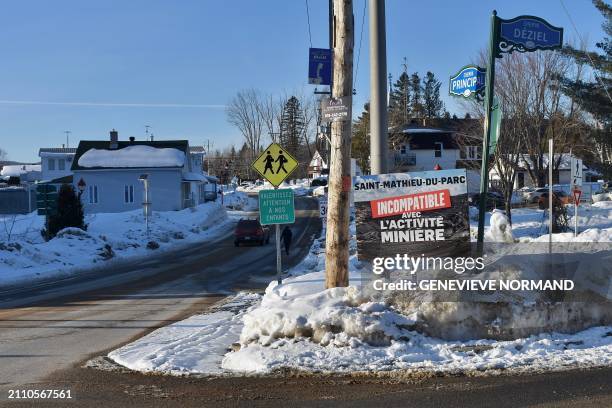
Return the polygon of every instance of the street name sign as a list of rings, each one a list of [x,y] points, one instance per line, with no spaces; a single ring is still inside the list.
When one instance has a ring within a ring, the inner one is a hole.
[[[294,193],[292,189],[275,189],[273,190],[261,190],[259,193],[259,200],[260,222],[262,225],[285,224],[295,223]]]
[[[535,16],[524,15],[507,20],[499,19],[499,49],[503,52],[509,53],[513,51],[526,52],[534,51],[539,49],[546,50],[561,48],[563,39],[563,28],[554,26],[543,19]]]
[[[273,186],[278,187],[299,165],[298,161],[286,151],[283,147],[276,143],[273,143],[268,146],[252,164],[252,168],[272,184]]]
[[[323,122],[329,122],[345,120],[350,120],[351,114],[351,97],[341,96],[343,97],[327,98],[323,98],[321,102],[321,114]]]
[[[581,159],[573,158],[572,156],[571,161],[571,184],[574,186],[582,186],[583,178],[583,164]]]
[[[485,87],[485,81],[486,73],[485,69],[475,66],[469,65],[464,67],[454,75],[450,77],[449,84],[449,94],[455,96],[461,96],[467,98],[473,97],[477,94],[482,93]]]
[[[318,85],[331,85],[332,69],[332,53],[331,49],[309,48],[309,66],[308,83]]]

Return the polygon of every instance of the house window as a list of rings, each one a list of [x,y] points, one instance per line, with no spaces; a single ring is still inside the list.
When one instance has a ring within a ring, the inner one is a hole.
[[[400,147],[400,154],[405,155],[407,151],[406,146],[407,145],[402,144]]]
[[[88,188],[89,205],[90,204],[97,204],[98,202],[98,189],[97,185],[90,185]]]
[[[65,170],[65,159],[58,159],[58,170]]]
[[[478,159],[478,150],[479,150],[478,146],[466,146],[467,159],[474,160]]]
[[[134,201],[134,186],[132,185],[125,185],[124,190],[124,201],[126,204],[129,203],[133,203]]]
[[[55,159],[49,159],[48,162],[48,166],[49,170],[55,170]]]
[[[443,144],[440,142],[435,142],[434,145],[434,157],[441,157],[442,155]]]

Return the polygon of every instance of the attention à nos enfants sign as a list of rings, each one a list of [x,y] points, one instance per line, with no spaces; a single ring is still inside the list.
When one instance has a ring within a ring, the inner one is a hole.
[[[377,257],[393,257],[398,254],[449,256],[457,256],[469,250],[469,228],[466,169],[447,170],[362,176],[354,177],[353,183],[356,218],[358,256],[359,260],[371,260]]]

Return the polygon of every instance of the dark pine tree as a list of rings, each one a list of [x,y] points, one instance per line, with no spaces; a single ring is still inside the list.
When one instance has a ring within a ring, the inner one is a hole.
[[[410,86],[411,88],[410,78],[407,73],[403,72],[398,79],[393,85],[390,91],[389,110],[389,127],[395,127],[403,125],[407,123],[410,116]]]
[[[370,120],[369,103],[364,104],[364,110],[360,116],[353,123],[353,133],[351,143],[351,148],[352,156],[355,157],[359,166],[365,174],[369,173],[370,140],[369,133]]]
[[[425,78],[423,80],[423,100],[424,116],[428,118],[437,118],[442,116],[444,111],[444,104],[440,96],[441,81],[437,80],[432,72],[428,71]]]
[[[592,129],[589,136],[594,143],[590,158],[595,168],[603,173],[605,179],[612,179],[612,102],[609,97],[612,87],[612,6],[601,0],[593,0],[593,3],[605,19],[602,25],[605,35],[604,39],[596,44],[599,52],[591,52],[575,49],[566,45],[563,51],[575,59],[578,64],[587,65],[598,75],[599,81],[595,79],[587,82],[570,78],[563,78],[561,82],[564,93],[577,103],[598,122],[598,126]]]
[[[68,227],[73,227],[85,230],[88,228],[84,223],[84,213],[82,204],[72,185],[67,184],[63,184],[60,188],[58,195],[57,212],[55,215],[50,215],[48,221],[48,230],[42,233],[48,239],[52,239],[61,230]]]
[[[281,118],[280,135],[280,144],[295,157],[298,157],[305,124],[303,112],[301,108],[299,100],[294,96],[288,99],[283,109]]]
[[[411,75],[410,82],[410,91],[411,95],[410,104],[410,111],[413,117],[418,118],[422,118],[424,115],[424,109],[422,96],[422,92],[421,81],[418,72],[416,72]]]

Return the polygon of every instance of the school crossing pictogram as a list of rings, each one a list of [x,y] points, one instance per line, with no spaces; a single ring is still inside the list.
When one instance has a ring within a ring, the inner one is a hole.
[[[257,159],[253,162],[252,167],[275,187],[279,185],[298,167],[298,161],[293,157],[277,143],[273,143],[265,149]]]

